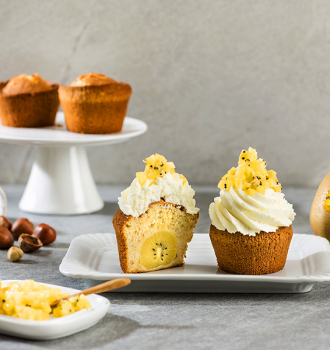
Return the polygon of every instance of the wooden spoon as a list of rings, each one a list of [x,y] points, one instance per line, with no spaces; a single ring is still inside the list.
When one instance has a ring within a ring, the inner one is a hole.
[[[62,300],[70,299],[72,297],[78,296],[82,294],[87,295],[100,293],[112,290],[121,288],[131,283],[131,280],[127,278],[120,278],[118,279],[112,280],[95,286],[84,290],[74,294],[55,300],[51,305],[49,306],[54,307]]]

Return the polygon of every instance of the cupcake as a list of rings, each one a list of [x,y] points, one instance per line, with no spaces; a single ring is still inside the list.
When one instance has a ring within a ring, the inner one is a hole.
[[[212,223],[210,227],[210,237],[215,253],[219,267],[224,271],[237,274],[250,274],[254,275],[274,273],[284,268],[293,232],[291,225],[295,215],[292,205],[287,202],[281,192],[281,185],[278,181],[274,170],[266,170],[267,163],[262,159],[257,157],[256,149],[250,148],[247,150],[243,150],[240,155],[237,168],[231,168],[218,184],[220,194],[209,207],[209,213]]]
[[[8,81],[0,83],[0,115],[1,121],[4,126],[15,127],[24,127],[29,128],[49,126],[54,125],[57,111],[59,106],[58,89],[58,84],[48,84],[42,77],[37,74],[31,75],[22,74],[14,77]]]
[[[88,134],[107,134],[121,131],[126,113],[129,99],[132,92],[130,85],[122,82],[118,82],[101,74],[90,73],[79,77],[69,86],[60,86],[59,91],[59,95],[61,103],[65,116],[66,124],[69,131]]]
[[[199,218],[199,210],[195,205],[194,195],[195,193],[184,176],[175,172],[175,167],[173,163],[168,161],[161,155],[155,154],[144,160],[146,164],[144,172],[138,172],[130,187],[121,193],[119,200],[119,208],[113,219],[113,224],[116,234],[121,268],[126,273],[137,273],[153,271],[170,268],[183,265],[187,247],[193,236],[193,231]]]

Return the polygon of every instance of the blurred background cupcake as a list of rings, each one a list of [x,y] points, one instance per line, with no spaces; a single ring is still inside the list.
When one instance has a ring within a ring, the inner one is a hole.
[[[59,95],[61,103],[65,116],[66,124],[69,131],[87,134],[107,134],[121,131],[126,113],[129,99],[132,92],[130,85],[122,82],[118,82],[101,74],[90,73],[79,77],[69,86],[61,85],[59,89]]]
[[[56,114],[59,107],[58,88],[57,84],[47,82],[40,76],[37,73],[33,75],[22,74],[14,77],[6,82],[0,83],[0,115],[1,121],[4,126],[15,127],[23,127],[30,128],[50,126],[54,125]]]

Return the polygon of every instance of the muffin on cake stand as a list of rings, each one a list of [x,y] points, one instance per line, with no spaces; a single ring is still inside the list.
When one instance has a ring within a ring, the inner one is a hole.
[[[85,147],[113,144],[123,142],[147,132],[147,125],[142,121],[132,118],[126,117],[122,131],[117,133],[101,135],[72,133],[66,129],[63,112],[58,112],[55,126],[40,128],[13,128],[0,125],[0,142],[26,146],[31,145],[37,146],[37,154],[25,189],[19,204],[20,209],[27,212],[43,214],[57,214],[64,215],[92,213],[103,208],[104,203],[98,192],[91,172]]]

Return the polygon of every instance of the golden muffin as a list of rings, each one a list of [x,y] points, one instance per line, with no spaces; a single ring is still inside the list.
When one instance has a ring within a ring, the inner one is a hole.
[[[122,82],[118,82],[101,74],[90,73],[79,77],[69,86],[65,86],[61,85],[59,89],[59,95],[61,103],[65,116],[66,124],[69,131],[87,134],[105,134],[119,132],[122,128],[132,90],[130,85]]]
[[[33,75],[22,74],[14,77],[8,81],[0,83],[0,115],[1,121],[4,126],[33,128],[38,127],[50,126],[54,125],[57,111],[59,107],[58,84],[49,84],[40,76],[37,73]]]

